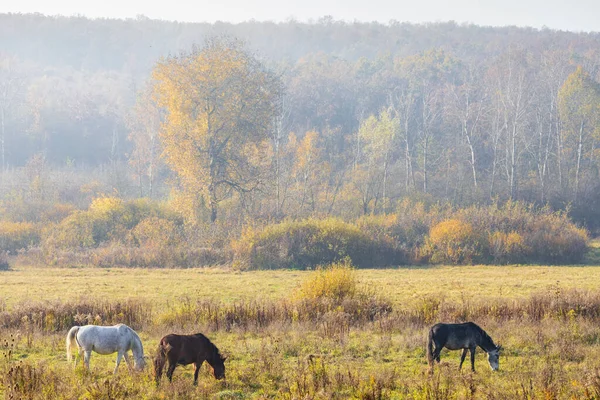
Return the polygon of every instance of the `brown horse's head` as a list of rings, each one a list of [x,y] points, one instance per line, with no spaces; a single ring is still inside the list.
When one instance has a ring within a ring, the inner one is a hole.
[[[215,357],[215,358],[212,363],[214,377],[219,380],[225,378],[225,368],[224,361],[227,359],[219,354]]]

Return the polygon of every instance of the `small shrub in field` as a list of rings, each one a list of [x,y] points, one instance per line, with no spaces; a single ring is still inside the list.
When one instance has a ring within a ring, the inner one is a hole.
[[[318,316],[324,316],[333,311],[346,315],[351,320],[372,320],[382,314],[392,310],[387,300],[382,299],[373,292],[360,287],[354,271],[351,264],[346,260],[344,262],[336,263],[316,271],[302,283],[293,298],[298,310],[302,317],[312,320]]]
[[[357,292],[357,281],[355,273],[351,265],[347,262],[329,265],[329,267],[317,270],[313,275],[303,282],[298,291],[297,295],[298,299],[317,300],[327,298],[339,304],[345,297],[353,297]]]
[[[38,229],[34,224],[27,222],[20,222],[0,221],[0,251],[16,252],[21,249],[25,249],[31,246],[35,246],[39,244],[40,238]]]
[[[33,398],[35,394],[40,392],[44,381],[43,377],[44,373],[38,368],[28,363],[24,363],[14,363],[8,367],[4,379],[4,386],[8,389],[7,398]]]
[[[428,248],[433,262],[447,262],[455,264],[470,263],[479,256],[481,244],[471,225],[471,224],[455,219],[448,219],[432,227],[429,234],[428,243]]]

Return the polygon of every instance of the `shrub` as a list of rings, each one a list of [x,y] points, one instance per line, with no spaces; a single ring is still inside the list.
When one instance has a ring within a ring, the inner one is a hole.
[[[401,256],[395,257],[397,253],[389,242],[375,240],[357,226],[334,218],[325,219],[310,219],[299,221],[290,221],[268,226],[261,230],[248,228],[232,246],[235,254],[234,261],[237,267],[253,269],[298,268],[303,269],[336,262],[348,257],[356,267],[371,267],[391,265],[402,261]]]
[[[488,237],[490,253],[495,263],[504,263],[517,262],[523,259],[524,255],[527,253],[528,249],[524,242],[523,236],[514,231],[507,233],[499,231],[495,231]]]
[[[150,217],[140,221],[132,231],[133,236],[137,244],[144,247],[153,247],[155,248],[169,246],[173,246],[179,243],[181,239],[181,237],[174,222],[163,218],[155,217]]]
[[[548,210],[543,210],[531,224],[528,230],[526,238],[526,244],[530,249],[529,260],[536,262],[543,262],[555,264],[573,263],[582,262],[588,247],[589,238],[586,230],[578,227],[567,218],[566,214],[558,212],[552,213]]]
[[[324,268],[320,268],[304,281],[294,295],[293,300],[298,311],[299,319],[304,320],[319,320],[324,318],[323,323],[330,328],[331,321],[344,321],[347,317],[350,322],[363,321],[371,321],[383,314],[391,312],[391,307],[387,300],[382,299],[373,292],[359,286],[358,280],[351,263],[347,259],[341,262],[332,264]]]
[[[25,249],[29,247],[38,245],[40,240],[38,229],[34,224],[27,222],[20,222],[0,221],[0,251],[15,252],[21,249]]]
[[[182,224],[180,220],[175,216],[167,212],[161,204],[145,199],[126,201],[111,197],[102,197],[94,200],[87,211],[76,211],[61,221],[48,236],[45,246],[50,248],[73,249],[96,247],[109,242],[114,242],[124,244],[130,241],[130,232],[143,221],[148,220],[141,225],[138,231],[139,239],[143,241],[161,241],[166,232],[157,233],[163,228],[171,232],[175,231],[174,226]],[[151,232],[153,223],[159,224]],[[149,238],[153,233],[157,237],[153,239]]]
[[[401,265],[420,263],[419,250],[429,229],[427,220],[422,213],[416,212],[406,212],[401,214],[395,214],[368,216],[364,216],[358,219],[356,223],[359,229],[366,234],[379,245],[380,250],[376,252],[375,257],[376,261],[375,265]]]
[[[307,279],[303,282],[298,291],[297,295],[298,299],[315,300],[330,299],[339,305],[343,299],[347,297],[353,297],[357,292],[357,281],[354,270],[348,260],[343,262],[332,264],[326,268],[320,268]]]
[[[430,254],[432,262],[447,262],[455,264],[470,263],[477,259],[480,254],[481,243],[471,224],[455,219],[449,219],[439,223],[432,227],[430,231],[426,251]]]
[[[83,247],[92,247],[96,245],[96,239],[99,239],[98,231],[95,227],[95,221],[89,214],[84,211],[76,211],[63,220],[53,229],[44,245],[53,248],[64,248],[75,249]]]
[[[585,230],[577,227],[564,212],[552,212],[548,207],[538,208],[519,202],[509,202],[500,207],[496,204],[488,206],[474,206],[454,211],[450,219],[470,226],[470,228],[455,226],[445,226],[456,231],[452,233],[446,232],[447,239],[471,243],[472,256],[464,259],[440,256],[439,248],[435,248],[430,241],[425,249],[431,257],[432,262],[453,262],[457,263],[468,262],[495,263],[541,263],[562,264],[582,261],[587,249],[588,236]]]

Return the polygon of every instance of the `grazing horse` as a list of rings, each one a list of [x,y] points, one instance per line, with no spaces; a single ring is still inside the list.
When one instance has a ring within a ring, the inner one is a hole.
[[[193,363],[195,364],[194,380],[194,385],[197,385],[199,369],[205,360],[212,366],[215,379],[223,379],[225,376],[225,367],[224,362],[226,357],[221,356],[218,349],[207,337],[200,333],[192,335],[184,335],[170,334],[163,337],[160,341],[154,364],[156,384],[158,385],[160,381],[165,363],[168,360],[169,365],[166,374],[170,382],[172,381],[172,376],[177,365],[187,365]]]
[[[72,327],[69,331],[66,338],[67,358],[69,362],[72,360],[72,350],[77,348],[77,355],[75,359],[75,366],[82,353],[84,353],[84,365],[88,370],[92,350],[99,354],[111,354],[117,352],[116,366],[113,373],[116,374],[122,357],[124,357],[129,368],[131,371],[131,366],[127,351],[132,350],[134,361],[134,368],[139,371],[144,368],[145,362],[142,343],[137,333],[129,327],[123,324],[119,324],[114,326],[98,326],[94,325],[76,326]]]
[[[457,324],[447,324],[439,323],[433,326],[429,332],[427,350],[428,362],[432,369],[434,361],[440,362],[440,354],[443,346],[450,350],[463,350],[459,367],[461,369],[468,349],[470,351],[471,361],[471,369],[475,372],[475,354],[477,346],[481,347],[488,355],[489,364],[493,371],[499,370],[499,353],[502,347],[496,345],[488,334],[481,328],[472,322]]]

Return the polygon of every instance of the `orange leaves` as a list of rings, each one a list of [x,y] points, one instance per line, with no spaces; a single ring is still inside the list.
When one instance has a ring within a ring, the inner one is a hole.
[[[473,228],[471,224],[455,219],[449,219],[439,223],[431,228],[429,238],[429,244],[432,250],[432,261],[437,262],[450,262],[454,264],[465,263],[471,262],[477,254],[477,242]]]

